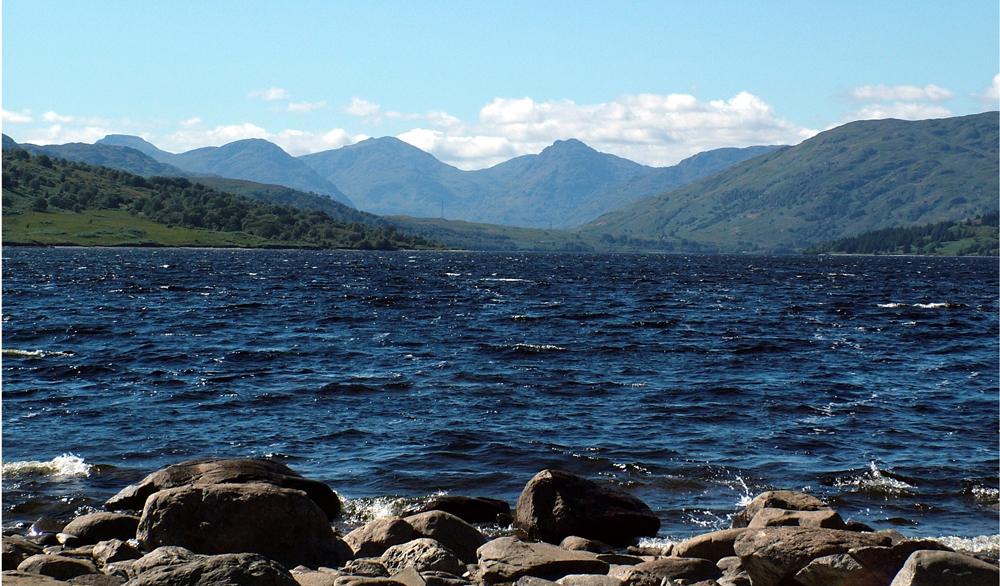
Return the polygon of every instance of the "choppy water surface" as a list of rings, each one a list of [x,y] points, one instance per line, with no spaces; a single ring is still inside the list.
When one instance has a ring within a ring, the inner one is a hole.
[[[682,537],[723,526],[748,496],[773,487],[805,490],[829,500],[845,517],[916,536],[996,537],[998,520],[998,268],[996,259],[752,257],[709,256],[4,248],[3,253],[3,524],[31,521],[42,515],[71,516],[158,467],[201,456],[270,456],[337,489],[358,511],[390,510],[398,497],[418,498],[437,492],[502,497],[513,504],[526,481],[542,468],[557,467],[624,488],[648,503],[663,520],[662,537]]]

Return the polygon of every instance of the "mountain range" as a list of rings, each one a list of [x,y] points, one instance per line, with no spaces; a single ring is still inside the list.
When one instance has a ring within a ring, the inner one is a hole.
[[[723,251],[794,251],[813,244],[884,228],[960,220],[998,211],[1000,188],[1000,122],[997,111],[967,116],[923,121],[875,120],[854,122],[831,129],[792,147],[776,150],[662,194],[632,203],[602,216],[575,231],[584,235],[660,241],[683,241],[709,245]]]

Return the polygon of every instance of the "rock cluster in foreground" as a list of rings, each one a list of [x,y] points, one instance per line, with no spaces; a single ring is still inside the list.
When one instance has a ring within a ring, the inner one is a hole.
[[[450,586],[516,584],[520,586],[738,586],[971,586],[1000,584],[997,561],[955,552],[935,541],[910,539],[895,531],[874,531],[862,524],[845,522],[839,514],[814,497],[789,490],[762,493],[734,518],[732,529],[707,533],[663,549],[628,546],[643,536],[656,536],[660,521],[641,500],[562,471],[543,470],[526,485],[512,514],[508,504],[494,499],[440,496],[401,516],[380,519],[341,535],[329,524],[340,512],[340,498],[325,484],[309,480],[280,464],[264,460],[205,460],[189,461],[166,468],[125,489],[106,503],[107,512],[84,515],[64,526],[42,519],[24,536],[3,536],[3,585],[57,585],[62,584],[204,586]],[[512,523],[515,534],[489,540],[474,523]]]

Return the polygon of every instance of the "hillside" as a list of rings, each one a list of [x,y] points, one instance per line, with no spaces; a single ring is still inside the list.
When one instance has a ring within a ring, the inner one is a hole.
[[[910,227],[887,228],[810,247],[803,252],[809,254],[834,254],[933,255],[938,254],[952,256],[997,256],[1000,248],[1000,214],[993,213],[959,222],[949,221]]]
[[[363,141],[343,148],[298,157],[321,175],[337,185],[362,209],[378,214],[435,217],[527,227],[564,228],[576,226],[627,203],[656,194],[771,150],[776,147],[751,147],[747,149],[720,149],[692,157],[673,167],[653,168],[597,151],[577,140],[558,141],[537,155],[525,155],[483,170],[461,171],[396,138],[385,137]]]
[[[992,112],[971,116],[925,121],[876,120],[850,123],[822,133],[794,147],[777,150],[663,194],[640,201],[607,214],[579,228],[581,234],[613,238],[626,237],[700,243],[726,251],[789,252],[815,244],[883,228],[952,221],[997,211],[1000,188],[998,157],[998,113]]]
[[[192,175],[172,165],[161,162],[136,149],[125,146],[98,144],[74,143],[41,146],[32,144],[19,144],[7,135],[3,135],[3,149],[21,148],[33,154],[45,154],[51,157],[83,162],[92,165],[110,167],[146,177],[157,176],[190,176]]]
[[[392,226],[371,227],[358,223],[347,224],[336,221],[323,211],[301,209],[247,198],[211,188],[184,178],[156,177],[147,178],[118,170],[39,155],[34,157],[24,149],[8,149],[3,152],[3,245],[159,246],[205,246],[341,248],[392,250],[402,248],[440,248],[439,244],[400,233]]]

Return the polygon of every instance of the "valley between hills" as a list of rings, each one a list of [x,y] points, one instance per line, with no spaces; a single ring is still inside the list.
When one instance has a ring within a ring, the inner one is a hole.
[[[976,115],[924,121],[879,120],[854,122],[828,130],[797,145],[717,149],[698,154],[671,167],[653,168],[595,150],[577,140],[558,141],[538,154],[519,157],[487,169],[463,172],[394,137],[375,138],[337,149],[295,157],[266,140],[252,139],[175,154],[164,151],[137,136],[109,135],[95,144],[23,145],[4,135],[4,244],[296,246],[327,248],[380,248],[447,247],[480,250],[638,251],[740,253],[844,252],[829,243],[895,228],[892,247],[867,237],[865,252],[902,253],[906,250],[929,254],[997,254],[995,215],[1000,207],[1000,122],[996,111]],[[178,179],[177,197],[199,193],[203,214],[216,219],[215,225],[182,214],[160,224],[163,230],[189,230],[192,234],[158,235],[161,228],[129,226],[137,222],[156,222],[157,217],[134,184],[157,178]],[[253,212],[254,226],[229,222],[232,213],[203,207],[220,198]],[[66,182],[66,172],[50,173],[44,162],[79,162],[74,175],[93,177],[91,184]],[[101,230],[73,228],[85,215],[92,226],[97,214]],[[116,236],[102,239],[75,237],[98,232]],[[81,189],[99,195],[80,202]],[[337,230],[355,225],[354,235]],[[118,177],[96,168],[119,170]],[[902,237],[898,230],[912,230],[914,235]]]

